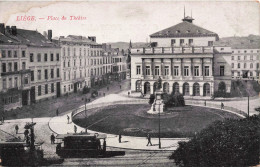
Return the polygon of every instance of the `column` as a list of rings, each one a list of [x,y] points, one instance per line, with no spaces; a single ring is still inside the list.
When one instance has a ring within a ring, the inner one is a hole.
[[[190,96],[193,96],[193,83],[189,83],[189,90]]]
[[[204,61],[203,63],[204,60],[205,59],[201,58],[201,77],[202,75],[204,80]]]
[[[183,94],[183,83],[181,82],[179,82],[179,93]]]
[[[154,67],[154,58],[152,58],[151,61],[151,73],[153,77],[154,80],[154,72],[155,74]]]
[[[193,76],[193,58],[190,58],[191,63],[190,66],[191,72],[190,73],[192,78]]]
[[[169,93],[172,93],[173,89],[173,84],[171,83],[169,83]]]
[[[161,60],[161,75],[163,79],[164,77],[164,70],[163,57]]]
[[[183,72],[183,59],[181,58],[180,71],[180,77],[182,80]]]
[[[200,96],[203,96],[203,87],[204,83],[200,83]]]
[[[173,59],[171,59],[170,70],[170,75],[172,78],[173,80]]]
[[[212,96],[214,93],[214,82],[210,83],[210,95]]]
[[[153,94],[154,93],[153,86],[154,83],[150,83],[150,94]]]
[[[144,58],[142,58],[142,74],[145,79],[145,65]]]

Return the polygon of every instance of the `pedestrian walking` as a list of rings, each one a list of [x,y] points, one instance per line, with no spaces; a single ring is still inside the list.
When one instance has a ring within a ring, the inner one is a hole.
[[[224,109],[224,105],[222,101],[221,103],[221,109],[223,110]]]
[[[51,144],[55,144],[55,137],[53,133],[52,134],[50,138],[51,140]]]
[[[121,83],[120,85],[120,90],[121,88]]]
[[[107,91],[109,91],[109,87],[107,87]]]
[[[67,115],[68,125],[69,123],[70,117]]]
[[[74,125],[74,132],[77,133],[77,127],[78,126]]]
[[[128,98],[130,95],[130,91],[128,91]]]
[[[56,112],[56,116],[60,115],[59,114],[59,110],[57,108]]]
[[[17,124],[15,127],[16,134],[18,134],[19,126]]]
[[[206,106],[206,101],[205,99],[204,105]]]
[[[151,137],[149,133],[148,132],[147,137],[148,140],[147,147],[150,143],[150,146],[152,146],[151,139]]]
[[[119,143],[121,143],[121,139],[122,137],[121,133],[119,133]]]

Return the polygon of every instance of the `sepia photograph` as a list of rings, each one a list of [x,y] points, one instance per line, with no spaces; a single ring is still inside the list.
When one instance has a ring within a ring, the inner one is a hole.
[[[87,0],[44,0],[14,1],[0,0],[0,166],[100,166],[123,167],[128,166],[157,167],[260,167],[260,66],[260,0],[254,0],[141,0]]]

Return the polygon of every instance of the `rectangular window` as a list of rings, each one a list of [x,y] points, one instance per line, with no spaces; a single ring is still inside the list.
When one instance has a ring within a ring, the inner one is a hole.
[[[240,68],[240,63],[238,63],[237,68]]]
[[[232,76],[234,76],[234,71],[232,71]]]
[[[3,89],[6,89],[6,79],[3,79]]]
[[[155,75],[160,75],[160,70],[159,66],[155,66]]]
[[[247,64],[245,62],[244,64],[244,68],[247,68]]]
[[[22,62],[22,70],[25,70],[26,68],[26,62]]]
[[[205,66],[204,69],[204,74],[205,76],[209,76],[209,66]]]
[[[176,40],[175,39],[171,39],[171,46],[174,46],[176,42]]]
[[[213,41],[208,41],[208,46],[213,46]]]
[[[64,80],[66,80],[66,72],[64,72]]]
[[[32,53],[30,53],[30,62],[34,62],[34,54]]]
[[[180,45],[183,45],[184,43],[184,39],[180,39]]]
[[[248,59],[247,58],[247,56],[244,56],[244,60]]]
[[[224,67],[225,66],[220,66],[220,76],[224,76],[224,69],[225,71]]]
[[[41,80],[41,70],[38,70],[37,73],[37,79],[40,80]]]
[[[59,53],[57,53],[56,56],[56,61],[59,61],[60,57],[59,58]]]
[[[82,71],[80,69],[80,78],[82,78]]]
[[[237,76],[240,76],[240,72],[239,73],[238,71]]]
[[[41,62],[41,54],[39,52],[37,55],[37,61],[40,62]]]
[[[6,72],[6,63],[2,63],[2,72]]]
[[[240,56],[238,56],[238,60],[240,60]]]
[[[11,72],[12,70],[12,63],[8,63],[8,72]]]
[[[17,58],[17,51],[14,51],[14,58]]]
[[[9,88],[12,88],[12,78],[9,78]]]
[[[55,54],[51,53],[51,61],[54,61],[54,55]]]
[[[18,79],[19,78],[15,77],[14,82],[14,87],[17,88],[18,86]]]
[[[42,85],[38,86],[38,96],[41,96],[41,86]]]
[[[57,78],[61,77],[60,76],[59,68],[57,68]]]
[[[8,57],[11,58],[12,56],[12,51],[10,50],[8,50]]]
[[[165,75],[169,75],[169,66],[165,66],[164,69],[164,73]]]
[[[64,86],[64,92],[66,92],[66,86]]]
[[[68,80],[70,80],[70,70],[68,73]]]
[[[18,63],[16,62],[14,62],[14,71],[18,71]]]
[[[26,57],[26,51],[23,50],[22,53],[22,57]]]
[[[234,56],[232,56],[231,59],[234,60]]]
[[[34,71],[32,69],[31,74],[31,81],[34,81]]]
[[[179,76],[179,66],[174,66],[174,76]]]
[[[189,66],[184,66],[184,76],[189,76]]]
[[[199,76],[199,66],[194,66],[194,76]]]
[[[54,78],[54,69],[51,69],[51,78]]]
[[[146,75],[150,75],[150,66],[146,66]]]
[[[48,94],[48,84],[46,84],[45,87],[45,94]]]
[[[44,72],[44,76],[46,77],[44,77],[47,81],[48,77],[48,69],[45,69]]]
[[[74,79],[76,79],[76,71],[74,71]],[[96,74],[95,73],[95,75],[96,75]]]
[[[193,43],[193,39],[189,39],[189,45],[192,45]]]
[[[54,83],[52,83],[51,86],[51,93],[54,93]]]
[[[47,62],[48,60],[48,54],[46,52],[44,55],[44,61]]]
[[[6,58],[6,51],[4,50],[2,50],[2,58]]]
[[[64,60],[63,65],[64,68],[66,66],[66,62]]]
[[[234,63],[230,64],[232,65],[232,68],[234,68]]]
[[[253,55],[250,55],[250,60],[253,60]]]

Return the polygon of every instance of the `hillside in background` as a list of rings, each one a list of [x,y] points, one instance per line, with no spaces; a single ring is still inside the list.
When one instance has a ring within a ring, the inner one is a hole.
[[[113,42],[114,43],[112,43],[112,42],[107,44],[111,44],[112,49],[113,48],[119,48],[121,51],[122,49],[127,50],[129,47],[129,42]],[[148,44],[144,42],[137,42],[133,43],[132,41],[132,47],[144,47]]]
[[[219,46],[231,46],[233,50],[234,49],[259,49],[260,47],[260,36],[254,35],[250,35],[246,37],[235,37],[237,36],[232,37],[228,37],[220,38],[220,40],[214,43],[214,45]]]

